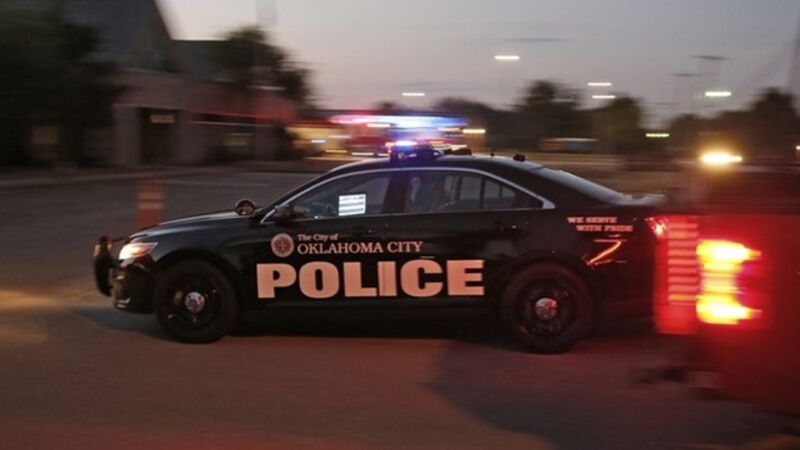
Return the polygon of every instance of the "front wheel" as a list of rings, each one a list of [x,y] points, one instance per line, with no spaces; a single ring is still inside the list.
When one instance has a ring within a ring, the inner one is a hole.
[[[568,350],[591,330],[593,319],[593,305],[589,289],[580,277],[570,270],[556,264],[542,264],[523,268],[511,279],[503,293],[500,306],[500,314],[504,325],[514,339],[522,345],[526,350],[539,353],[561,353]]]
[[[154,294],[154,309],[159,322],[169,334],[179,341],[190,343],[207,343],[217,341],[229,333],[236,323],[239,313],[239,305],[235,291],[227,277],[219,270],[207,262],[196,260],[186,260],[167,268],[157,283]]]

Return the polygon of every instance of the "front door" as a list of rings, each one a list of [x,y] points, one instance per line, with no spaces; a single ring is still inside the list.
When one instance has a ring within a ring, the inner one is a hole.
[[[255,247],[256,257],[255,272],[258,302],[263,306],[304,301],[327,302],[369,300],[381,297],[391,297],[395,289],[380,276],[386,265],[380,263],[387,251],[386,232],[389,214],[392,210],[393,177],[391,173],[374,173],[349,175],[326,182],[289,201],[292,219],[276,221],[267,218],[259,231]]]

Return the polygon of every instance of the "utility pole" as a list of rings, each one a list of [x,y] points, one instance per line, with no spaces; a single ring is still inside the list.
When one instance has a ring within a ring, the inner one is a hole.
[[[715,89],[719,87],[721,67],[722,63],[728,59],[724,57],[715,55],[699,55],[694,57],[698,62],[697,78],[698,82],[695,87],[695,102],[701,106],[701,114],[703,106],[709,106],[704,103],[704,93],[710,89]],[[693,106],[692,112],[696,112]]]
[[[672,73],[673,81],[673,95],[671,112],[670,114],[673,118],[684,113],[683,104],[683,98],[686,94],[687,86],[684,81],[697,77],[698,75],[694,73]],[[691,110],[691,102],[693,101],[693,97],[689,97],[690,105]],[[694,96],[693,92],[689,95]]]
[[[270,31],[278,26],[278,9],[277,0],[256,0],[256,11],[257,23],[259,27],[267,31]]]
[[[797,35],[794,47],[792,66],[791,66],[788,89],[795,96],[796,102],[800,102],[800,20],[798,20],[798,24]]]
[[[268,150],[265,146],[267,142],[276,145],[274,137],[267,135],[268,130],[272,130],[272,127],[265,123],[260,116],[259,104],[262,97],[260,94],[255,96],[256,100],[253,104],[253,158],[256,160],[263,160],[268,158]],[[256,25],[268,35],[277,24],[277,0],[255,0],[255,7]],[[268,80],[266,76],[266,68],[262,66],[264,63],[261,59],[261,53],[258,45],[254,43],[253,50],[254,88],[261,90],[270,90],[270,85],[273,80]],[[262,134],[264,139],[259,139]]]

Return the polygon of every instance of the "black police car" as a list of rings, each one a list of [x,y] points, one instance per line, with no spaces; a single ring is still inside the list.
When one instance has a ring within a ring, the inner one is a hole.
[[[514,158],[442,155],[431,149],[385,160],[354,163],[333,170],[261,209],[244,200],[232,211],[169,221],[130,236],[116,258],[112,257],[110,240],[102,238],[95,251],[95,273],[100,291],[115,298],[115,307],[131,312],[155,313],[163,327],[179,341],[200,343],[218,340],[227,334],[246,310],[325,305],[341,307],[474,306],[494,309],[512,335],[530,351],[561,353],[589,332],[598,318],[651,313],[653,235],[646,222],[660,201],[656,196],[630,197],[564,172]]]

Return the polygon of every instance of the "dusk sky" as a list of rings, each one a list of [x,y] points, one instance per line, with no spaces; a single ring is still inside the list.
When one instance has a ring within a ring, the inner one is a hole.
[[[397,101],[408,106],[423,106],[440,97],[459,96],[508,105],[528,79],[555,79],[584,90],[587,105],[592,103],[586,81],[613,81],[615,90],[643,98],[649,111],[657,116],[669,113],[676,88],[672,73],[700,71],[695,55],[724,55],[718,83],[706,76],[706,88],[724,88],[735,92],[725,105],[740,106],[766,85],[786,87],[800,13],[800,0],[405,0],[392,2],[373,0],[276,0],[263,2],[269,19],[261,21],[279,44],[289,48],[298,60],[314,71],[314,83],[322,106],[348,108],[368,107],[381,100]],[[219,37],[224,31],[240,25],[256,23],[256,0],[159,0],[172,32],[177,38],[200,39]],[[690,78],[677,85],[679,110],[690,109]],[[521,63],[498,63],[492,59],[497,52],[521,54]],[[425,91],[425,99],[403,99],[402,91]]]

